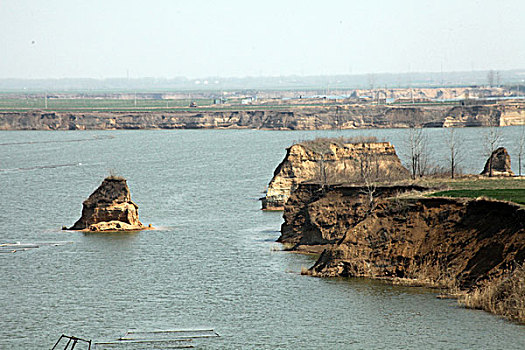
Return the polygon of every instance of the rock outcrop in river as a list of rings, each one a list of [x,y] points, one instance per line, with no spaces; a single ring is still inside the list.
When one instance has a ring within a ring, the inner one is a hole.
[[[227,110],[204,108],[197,111],[185,110],[163,111],[135,111],[125,112],[113,111],[71,112],[43,111],[5,112],[0,113],[0,130],[88,130],[121,129],[190,129],[239,128],[285,130],[349,129],[358,128],[390,128],[420,126],[425,127],[437,127],[458,126],[462,127],[498,125],[525,125],[525,108],[519,104],[514,105],[448,106],[439,105],[417,106],[408,106],[343,104],[336,106],[294,106],[275,109],[265,106]]]
[[[373,140],[343,139],[317,139],[296,144],[287,149],[287,153],[284,159],[275,170],[274,175],[268,186],[266,195],[262,200],[262,207],[266,210],[282,210],[291,193],[297,188],[300,183],[311,180],[317,181],[326,184],[386,180],[393,181],[408,178],[410,173],[404,168],[396,154],[394,146],[387,142],[377,142]]]
[[[109,231],[128,231],[145,229],[145,226],[139,221],[138,212],[138,207],[131,199],[130,191],[124,178],[113,176],[108,176],[102,183],[83,203],[82,216],[69,230]]]
[[[507,151],[504,147],[498,147],[491,155],[487,161],[481,174],[481,175],[492,176],[513,176],[514,174],[511,168],[511,161],[510,156]]]

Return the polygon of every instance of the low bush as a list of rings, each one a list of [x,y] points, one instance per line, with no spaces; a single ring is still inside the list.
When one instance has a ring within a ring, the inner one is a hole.
[[[521,323],[525,323],[525,266],[520,266],[511,273],[505,276],[491,280],[483,286],[468,293],[459,302],[468,308],[481,309],[496,314],[501,315],[507,318]]]

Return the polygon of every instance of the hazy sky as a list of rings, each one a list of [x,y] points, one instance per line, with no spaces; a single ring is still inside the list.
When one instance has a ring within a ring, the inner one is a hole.
[[[149,0],[145,1],[121,0],[0,0],[0,78],[125,77],[177,77],[292,75],[351,74],[390,72],[446,71],[525,68],[525,0],[413,0],[379,1],[367,0],[351,1],[293,1],[279,0],[249,1]]]

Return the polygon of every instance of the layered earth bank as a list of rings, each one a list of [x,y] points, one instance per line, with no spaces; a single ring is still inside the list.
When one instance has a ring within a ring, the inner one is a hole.
[[[296,190],[299,184],[306,181],[320,181],[324,184],[338,182],[356,182],[386,180],[393,181],[408,178],[410,173],[404,168],[396,154],[394,146],[387,142],[363,141],[348,139],[318,139],[293,145],[287,149],[286,156],[276,169],[267,189],[266,195],[262,199],[262,208],[266,210],[282,210],[291,193]]]
[[[335,106],[297,106],[274,109],[270,107],[253,107],[235,110],[208,109],[169,111],[133,111],[125,112],[117,111],[61,112],[33,110],[29,111],[5,112],[0,113],[0,130],[91,130],[114,129],[185,129],[218,128],[240,128],[286,130],[348,129],[357,128],[389,128],[419,126],[428,127],[475,126],[502,125],[525,125],[525,108],[520,104],[513,105],[431,106],[400,106],[351,104]]]
[[[284,220],[280,241],[292,244],[295,251],[323,251],[316,263],[307,273],[316,276],[338,276],[401,279],[409,280],[419,284],[451,288],[470,289],[481,285],[489,279],[499,277],[523,263],[525,259],[525,210],[513,203],[482,199],[424,198],[401,199],[391,194],[412,190],[392,187],[380,190],[374,208],[369,207],[357,188],[345,186],[330,187],[323,194],[319,185],[303,184],[292,195],[285,209]]]

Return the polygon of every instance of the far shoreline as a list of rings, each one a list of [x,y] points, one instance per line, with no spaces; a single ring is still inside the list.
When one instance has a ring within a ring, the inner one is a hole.
[[[509,101],[494,103],[487,103],[483,101],[476,101],[471,104],[437,105],[413,104],[377,104],[343,103],[311,106],[307,105],[269,106],[257,105],[246,107],[237,106],[225,109],[209,107],[205,108],[188,108],[173,110],[92,110],[80,111],[73,109],[69,110],[35,109],[20,111],[0,110],[0,130],[147,130],[210,129],[227,130],[231,129],[274,130],[341,130],[364,129],[407,128],[419,127],[426,128],[481,127],[525,125],[525,103],[521,101]]]

